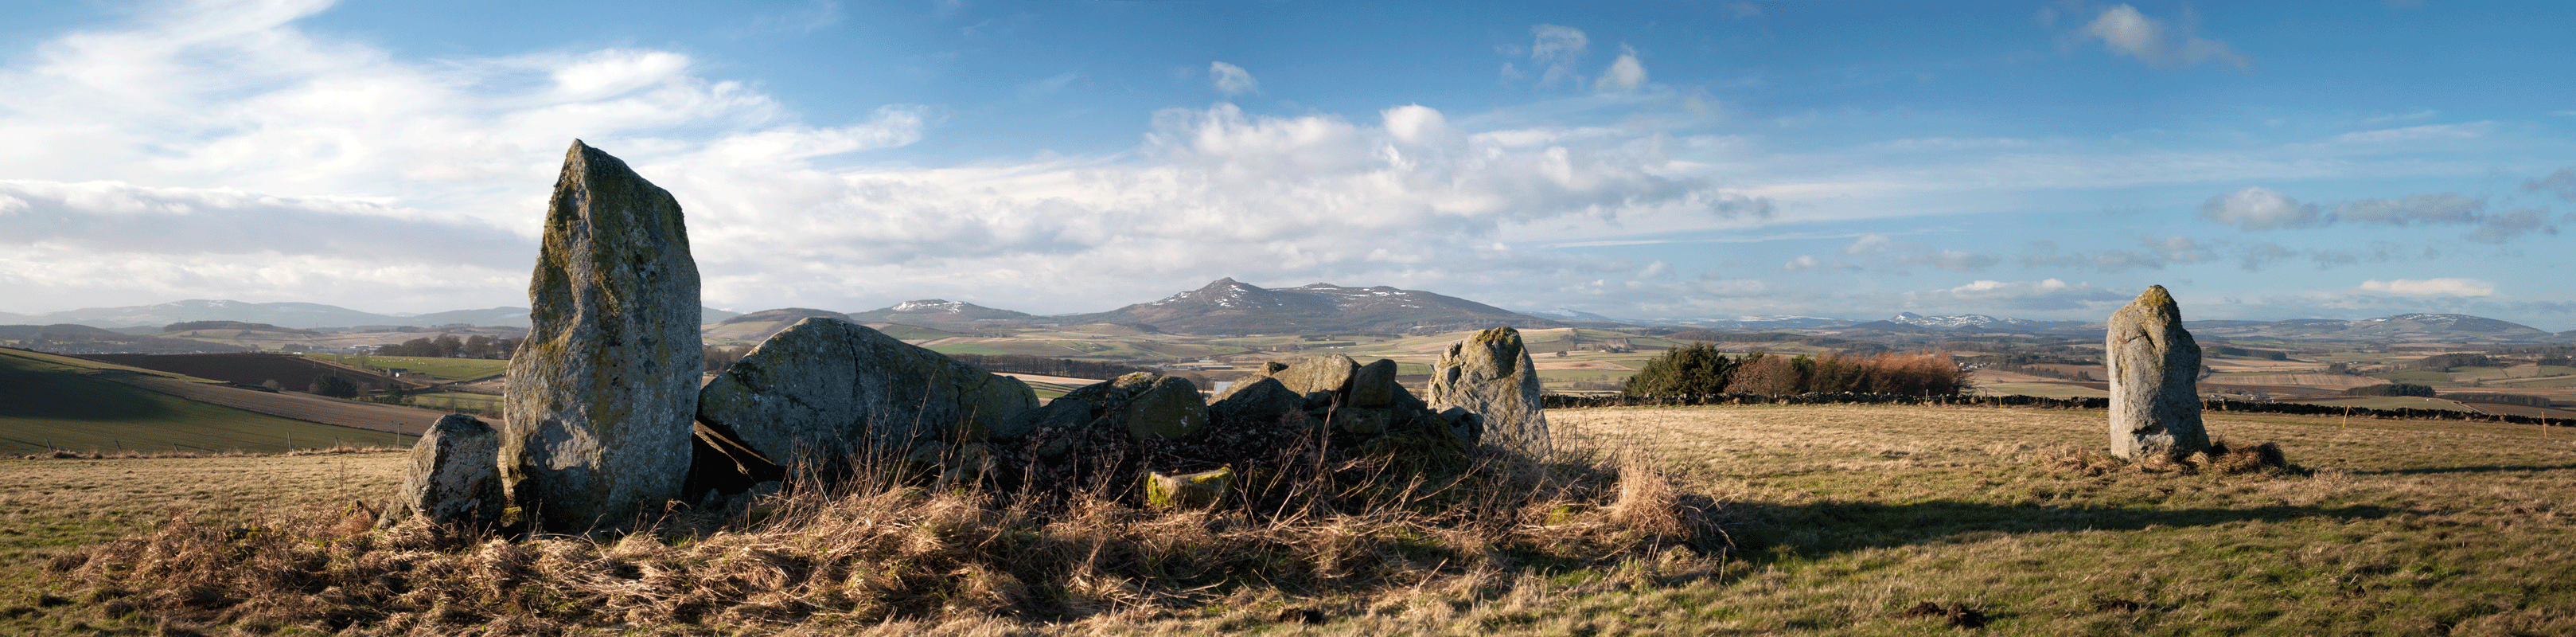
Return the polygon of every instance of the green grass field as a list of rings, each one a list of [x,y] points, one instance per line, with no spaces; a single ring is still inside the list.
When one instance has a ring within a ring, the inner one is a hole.
[[[1015,354],[1019,352],[1008,351],[981,343],[967,343],[932,346],[927,349],[947,354],[1003,355]]]
[[[421,407],[446,410],[469,409],[488,414],[498,414],[501,410],[501,396],[460,392],[440,392],[410,395],[411,404]]]
[[[14,350],[0,350],[0,406],[0,454],[23,455],[53,450],[115,452],[119,450],[142,452],[283,452],[291,440],[297,449],[330,446],[335,440],[356,444],[408,445],[411,438],[289,419],[193,401],[83,374],[95,368],[62,363],[59,357],[25,356]]]
[[[478,379],[507,373],[508,360],[381,356],[362,357],[351,355],[321,354],[308,354],[313,358],[351,365],[358,365],[362,358],[367,366],[379,369],[401,368],[414,372],[424,373],[441,380],[458,381]]]

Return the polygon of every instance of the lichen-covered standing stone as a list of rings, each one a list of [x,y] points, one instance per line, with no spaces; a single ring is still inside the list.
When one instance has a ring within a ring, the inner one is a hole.
[[[1021,413],[1038,407],[1035,392],[1016,378],[996,375],[931,350],[908,344],[870,328],[837,319],[816,317],[805,319],[769,338],[710,382],[699,393],[697,418],[730,431],[745,445],[780,464],[829,477],[856,466],[854,456],[872,449],[890,453],[929,443],[962,444],[1024,434]]]
[[[566,532],[620,526],[676,497],[690,465],[692,426],[703,359],[700,338],[700,287],[680,207],[669,193],[645,180],[618,159],[576,140],[569,149],[552,197],[530,289],[531,330],[509,364],[499,468],[508,498],[537,529]]]
[[[412,517],[424,517],[433,525],[497,523],[503,512],[503,498],[496,465],[500,443],[499,433],[480,420],[464,414],[448,414],[437,421],[410,451],[406,474],[394,498],[380,516],[376,526],[389,527]]]
[[[2140,458],[2159,454],[2188,453],[2206,450],[2210,445],[2203,426],[2197,386],[2201,354],[2193,337],[2183,328],[2177,304],[2162,286],[2151,286],[2130,304],[2114,312],[2108,320],[2105,360],[2110,376],[2109,430],[2113,454],[2126,458]]]
[[[1451,346],[1435,364],[1429,387],[1431,410],[1444,410],[1455,406],[1481,417],[1482,440],[1509,449],[1545,458],[1552,450],[1552,443],[1541,401],[1542,383],[1517,331],[1507,326],[1485,330]]]

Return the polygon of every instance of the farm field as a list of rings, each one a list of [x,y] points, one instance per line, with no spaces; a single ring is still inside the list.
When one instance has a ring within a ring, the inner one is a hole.
[[[330,354],[305,354],[309,357],[346,365],[359,366],[382,370],[400,368],[413,372],[423,373],[444,381],[467,381],[501,375],[507,372],[508,360],[387,356],[365,356]]]
[[[1393,592],[1382,598],[1224,602],[1167,612],[1103,614],[1065,624],[1024,624],[1000,618],[939,617],[870,625],[869,634],[992,633],[1066,634],[1251,632],[1290,635],[1437,634],[1733,634],[1912,635],[1955,632],[1938,618],[1907,617],[1905,610],[1923,602],[1973,609],[1989,623],[1971,634],[2566,634],[2576,628],[2576,523],[2563,503],[2576,499],[2576,430],[2447,422],[2210,414],[2209,427],[2222,440],[2275,442],[2304,471],[2238,474],[2150,472],[2073,462],[2077,452],[2103,446],[2101,411],[1936,407],[1766,406],[1553,410],[1549,415],[1562,440],[1658,469],[1681,489],[1712,496],[1736,549],[1704,558],[1672,553],[1659,567],[1517,567],[1483,576],[1476,585]],[[44,560],[73,546],[140,531],[171,509],[213,520],[283,519],[287,513],[335,511],[391,488],[400,454],[96,461],[0,460],[0,551],[17,557],[0,566],[9,599],[38,600]],[[102,630],[153,630],[67,606],[23,605],[0,614],[0,631],[58,632],[77,622]],[[1315,624],[1281,623],[1280,603],[1322,609]]]
[[[405,445],[438,414],[396,407],[366,405],[297,394],[271,394],[70,359],[0,349],[0,406],[0,454],[25,455],[56,449],[83,452],[279,452],[291,442],[299,449],[327,446],[333,443]],[[374,431],[309,421],[341,417],[333,407],[306,407],[298,398],[326,404],[351,406],[369,422],[385,423]],[[307,409],[334,410],[332,414],[310,413]],[[295,418],[267,412],[291,412]]]

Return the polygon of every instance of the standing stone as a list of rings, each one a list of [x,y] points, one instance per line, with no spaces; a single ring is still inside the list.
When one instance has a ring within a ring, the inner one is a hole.
[[[669,193],[645,180],[618,159],[576,140],[568,151],[550,205],[530,291],[530,332],[509,364],[499,468],[508,498],[537,529],[568,532],[622,525],[676,497],[690,465],[692,426],[702,365],[699,282],[679,205]]]
[[[1490,328],[1451,346],[1435,364],[1429,387],[1431,410],[1443,410],[1456,407],[1481,417],[1481,438],[1510,450],[1545,457],[1552,452],[1552,444],[1541,402],[1542,383],[1517,331],[1509,327]]]
[[[436,422],[410,452],[407,472],[397,493],[376,522],[378,527],[389,527],[412,517],[424,517],[433,525],[497,523],[503,512],[502,490],[496,467],[500,443],[499,433],[480,420],[464,414],[448,414]]]
[[[708,383],[698,394],[698,419],[731,433],[757,454],[798,470],[830,477],[858,466],[855,457],[868,452],[895,454],[928,443],[958,445],[1023,434],[1021,413],[1037,407],[1036,394],[1023,382],[962,363],[940,353],[903,342],[871,328],[832,318],[810,317],[774,335]]]
[[[2113,454],[2126,458],[2140,458],[2162,454],[2185,454],[2206,450],[2210,445],[2203,426],[2197,384],[2200,367],[2200,348],[2182,325],[2177,303],[2162,286],[2151,286],[2130,304],[2114,312],[2108,320],[2105,360],[2110,376],[2109,430]]]

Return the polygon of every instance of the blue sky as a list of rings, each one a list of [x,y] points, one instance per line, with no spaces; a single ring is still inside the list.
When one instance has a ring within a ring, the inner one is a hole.
[[[2576,47],[2568,5],[2420,2],[2114,3],[1032,3],[278,2],[42,3],[16,7],[0,38],[0,313],[30,313],[197,298],[320,302],[385,313],[522,305],[539,219],[564,147],[576,137],[624,158],[683,202],[709,305],[744,311],[789,306],[858,311],[931,296],[1038,313],[1102,311],[1230,277],[1259,285],[1398,285],[1528,310],[1570,308],[1635,319],[1789,314],[1868,318],[1904,311],[2097,320],[2150,283],[2171,287],[2191,318],[2360,318],[2415,311],[2474,313],[2554,330],[2576,329],[2563,226],[2576,224]]]

